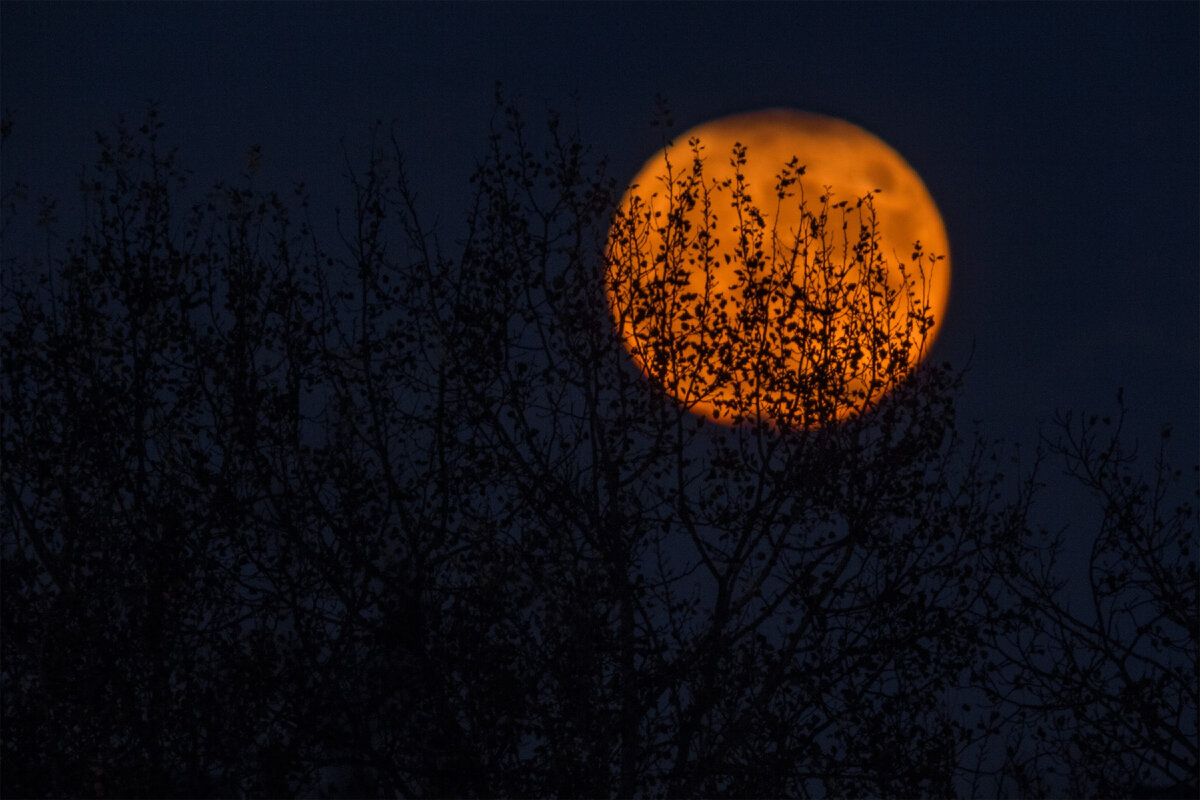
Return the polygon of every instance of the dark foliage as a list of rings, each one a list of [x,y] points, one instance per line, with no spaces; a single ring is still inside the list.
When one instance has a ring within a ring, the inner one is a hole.
[[[100,163],[81,182],[87,230],[43,263],[5,253],[3,325],[3,794],[47,796],[935,796],[1060,792],[1134,796],[1146,786],[1187,786],[1196,774],[1196,509],[1167,507],[1173,475],[1165,463],[1145,482],[1112,440],[1067,419],[1054,446],[1104,509],[1088,574],[1093,608],[1070,608],[1030,517],[1034,476],[1004,478],[994,449],[960,433],[953,407],[961,376],[947,366],[925,365],[906,378],[908,349],[923,347],[929,320],[897,287],[838,284],[837,253],[862,253],[877,268],[869,203],[812,208],[812,269],[825,268],[822,309],[803,303],[766,226],[746,228],[756,256],[744,279],[760,316],[707,314],[708,350],[680,345],[650,381],[629,361],[605,293],[612,288],[649,342],[698,297],[662,302],[629,288],[627,265],[652,263],[668,296],[704,237],[681,216],[678,255],[637,254],[638,217],[622,218],[629,237],[609,241],[618,188],[557,118],[537,137],[504,105],[478,171],[467,237],[448,255],[421,221],[394,141],[373,148],[366,171],[349,174],[356,204],[338,222],[339,256],[327,251],[308,221],[308,200],[223,184],[189,205],[185,173],[163,146],[153,110],[139,129],[100,138]],[[773,375],[771,387],[725,410],[737,427],[705,422],[662,392],[715,359],[730,371]],[[812,373],[800,380],[761,354],[823,337]],[[683,204],[701,202],[704,162],[697,158],[674,190]],[[724,204],[754,219],[752,199],[732,186]],[[837,309],[859,327],[821,328],[818,316]],[[794,321],[783,341],[761,324],[765,314]],[[882,397],[869,381],[903,379]]]

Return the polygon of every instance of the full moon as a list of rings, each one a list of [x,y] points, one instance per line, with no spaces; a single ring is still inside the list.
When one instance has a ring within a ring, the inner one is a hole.
[[[635,365],[686,410],[730,426],[757,420],[788,428],[814,428],[861,414],[907,376],[928,351],[938,331],[950,292],[949,240],[938,209],[918,174],[899,154],[876,136],[850,123],[822,115],[777,109],[735,115],[704,123],[680,135],[647,161],[625,191],[608,236],[605,289],[616,328]]]

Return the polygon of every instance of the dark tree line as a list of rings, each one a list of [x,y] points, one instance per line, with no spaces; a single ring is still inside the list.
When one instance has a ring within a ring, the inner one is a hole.
[[[777,198],[705,182],[702,142],[685,153],[664,192],[678,211],[660,220],[618,211],[619,187],[558,118],[534,132],[502,104],[477,172],[465,240],[445,246],[423,222],[397,146],[380,131],[365,168],[348,174],[355,205],[337,218],[335,245],[321,239],[302,188],[292,197],[225,183],[196,199],[152,109],[142,126],[99,137],[100,162],[81,178],[85,231],[39,260],[4,248],[2,758],[4,796],[294,796],[856,796],[1135,795],[1150,788],[1192,791],[1197,768],[1197,515],[1194,486],[1160,458],[1145,477],[1104,421],[1065,417],[1045,450],[1095,495],[1101,518],[1087,572],[1087,607],[1034,519],[1039,474],[1005,475],[999,449],[960,429],[954,406],[962,375],[947,365],[907,366],[930,332],[918,285],[888,283],[869,199],[795,198],[784,164]],[[689,291],[691,275],[704,270],[712,219],[741,214],[739,304]],[[703,420],[663,391],[721,371],[771,379],[723,408],[736,427]],[[805,202],[811,225],[790,241],[755,212],[766,202]],[[631,361],[612,315],[626,315],[650,356],[646,376]],[[805,348],[811,369],[799,375],[773,354]],[[646,252],[646,225],[666,226],[670,247]],[[681,342],[669,330],[682,315],[703,334]]]

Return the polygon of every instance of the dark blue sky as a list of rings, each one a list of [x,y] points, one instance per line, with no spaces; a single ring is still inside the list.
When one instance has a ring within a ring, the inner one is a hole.
[[[175,143],[202,186],[240,173],[249,144],[262,144],[265,165],[258,184],[288,189],[296,179],[308,182],[319,211],[347,201],[341,146],[364,153],[371,121],[395,119],[416,187],[448,241],[461,231],[473,165],[484,149],[496,80],[536,118],[547,105],[577,116],[586,142],[609,158],[616,175],[630,177],[657,146],[659,133],[649,126],[658,93],[669,99],[679,129],[737,111],[780,105],[844,117],[885,139],[922,174],[948,225],[954,269],[952,296],[937,353],[960,364],[974,353],[962,410],[995,436],[1032,443],[1038,424],[1058,408],[1109,410],[1120,385],[1143,437],[1167,420],[1176,424],[1176,459],[1189,466],[1200,451],[1200,92],[1200,5],[1194,4],[601,4],[30,4],[6,2],[0,9],[2,103],[16,121],[3,153],[3,181],[30,183],[32,195],[65,195],[64,217],[78,170],[95,157],[94,130],[111,128],[119,114],[137,118],[147,98],[160,100],[168,142]]]

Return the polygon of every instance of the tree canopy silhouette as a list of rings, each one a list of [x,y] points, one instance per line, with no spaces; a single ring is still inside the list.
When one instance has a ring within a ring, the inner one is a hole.
[[[3,337],[3,790],[6,795],[698,796],[938,796],[1057,791],[1054,774],[1084,794],[1132,794],[1144,786],[1186,786],[1196,773],[1196,509],[1165,510],[1173,476],[1165,461],[1147,482],[1088,425],[1058,447],[1105,511],[1091,568],[1093,610],[1067,605],[1031,515],[1037,475],[1004,475],[1000,450],[961,430],[954,411],[962,374],[941,363],[909,368],[929,328],[917,283],[888,284],[867,198],[816,202],[801,238],[783,244],[737,185],[714,202],[698,142],[671,193],[706,219],[732,211],[748,219],[739,309],[689,290],[704,263],[704,223],[618,214],[618,186],[558,117],[533,133],[513,106],[499,102],[462,240],[446,246],[423,221],[396,142],[378,130],[365,169],[347,169],[353,198],[329,250],[309,200],[222,183],[195,200],[152,108],[141,127],[99,137],[100,162],[81,179],[85,232],[40,261],[6,250]],[[672,398],[696,396],[724,370],[759,388],[720,406],[736,425],[717,425]],[[646,223],[677,233],[663,252],[643,252]],[[621,337],[631,329],[650,354],[635,362]],[[783,355],[799,352],[809,367],[798,372]]]

